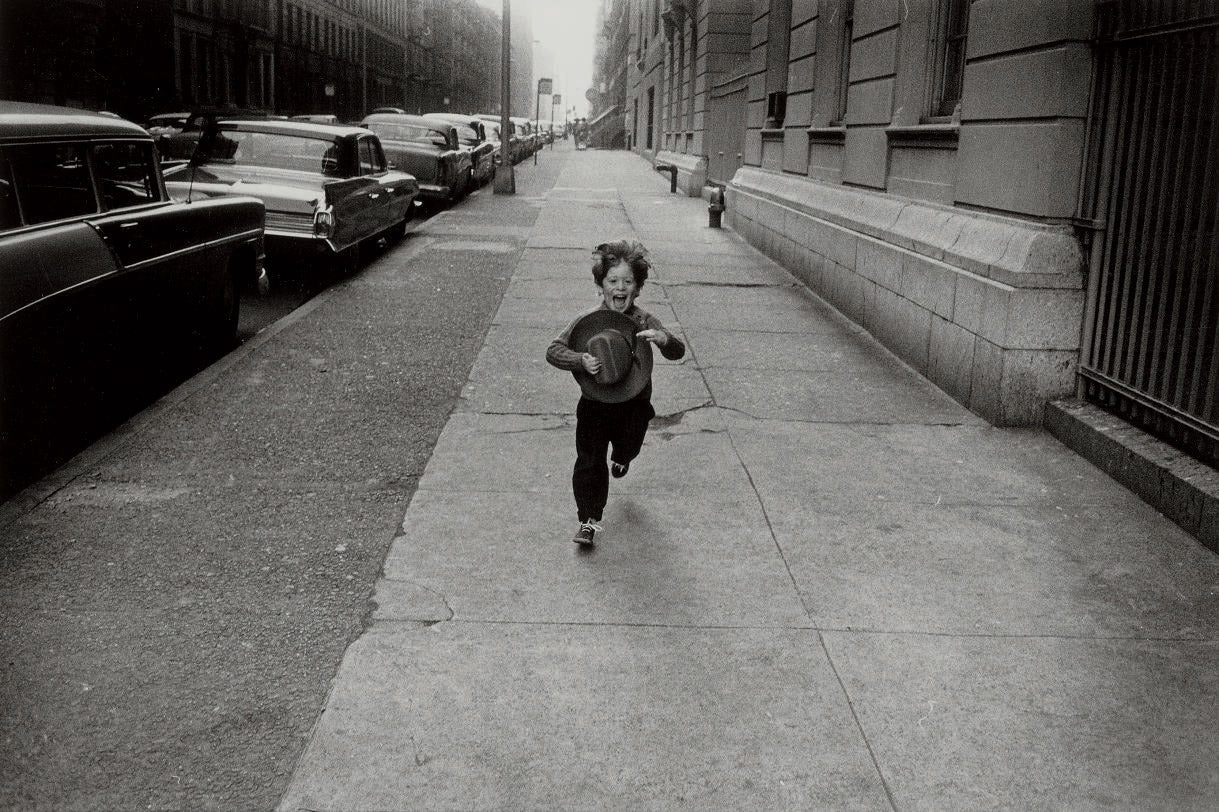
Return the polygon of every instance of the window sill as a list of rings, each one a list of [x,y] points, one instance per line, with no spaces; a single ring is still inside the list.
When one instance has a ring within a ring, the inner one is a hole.
[[[810,142],[819,143],[835,143],[839,144],[844,143],[845,139],[846,130],[845,126],[829,126],[825,127],[811,127],[807,129],[808,137]]]
[[[960,125],[952,122],[935,122],[909,126],[890,126],[884,129],[891,147],[942,149],[956,149],[959,139]]]
[[[782,128],[769,128],[763,127],[761,130],[761,135],[763,140],[782,140],[785,135],[785,130]]]

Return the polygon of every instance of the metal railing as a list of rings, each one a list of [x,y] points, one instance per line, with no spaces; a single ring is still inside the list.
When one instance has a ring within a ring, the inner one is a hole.
[[[1097,67],[1090,144],[1092,173],[1085,187],[1080,220],[1095,230],[1084,351],[1080,369],[1085,396],[1212,463],[1219,461],[1219,149],[1219,0],[1150,3],[1122,0],[1098,6]]]

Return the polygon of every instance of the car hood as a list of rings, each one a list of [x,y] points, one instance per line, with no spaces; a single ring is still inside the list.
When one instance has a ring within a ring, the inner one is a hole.
[[[190,167],[181,167],[166,174],[166,184],[172,196],[184,199],[189,189],[192,196],[204,195],[211,196],[244,195],[262,199],[268,210],[289,211],[312,213],[317,204],[325,199],[323,186],[327,179],[305,173],[261,167],[204,164],[196,169],[192,185]]]

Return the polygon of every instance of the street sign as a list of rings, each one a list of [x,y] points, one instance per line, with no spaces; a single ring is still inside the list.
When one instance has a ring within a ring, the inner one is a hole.
[[[552,93],[553,80],[549,78],[542,78],[538,80],[538,94],[540,95],[544,94],[548,95]]]
[[[562,98],[561,94],[554,94],[552,97],[552,107],[558,105],[562,103]]]

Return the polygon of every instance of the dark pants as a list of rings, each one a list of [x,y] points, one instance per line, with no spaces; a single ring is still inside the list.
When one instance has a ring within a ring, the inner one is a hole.
[[[583,397],[578,401],[576,435],[577,457],[572,476],[572,481],[579,521],[600,520],[608,497],[609,475],[606,458],[608,449],[612,445],[611,461],[623,464],[629,463],[639,454],[650,419],[656,415],[648,397],[644,396],[621,403],[604,403]]]

